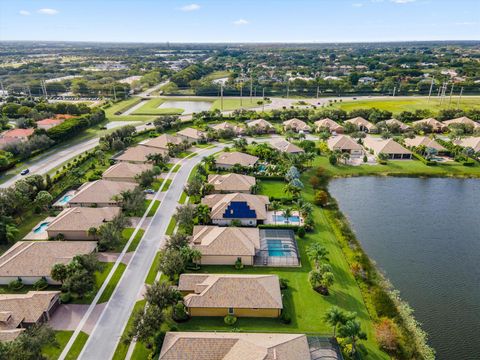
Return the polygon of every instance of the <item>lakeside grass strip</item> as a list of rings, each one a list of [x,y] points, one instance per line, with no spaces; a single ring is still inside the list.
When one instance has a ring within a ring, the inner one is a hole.
[[[119,263],[119,264],[113,275],[110,280],[100,298],[97,303],[101,303],[109,301],[110,298],[117,285],[125,270],[127,266],[123,263]]]
[[[133,317],[136,312],[144,308],[147,300],[138,300],[135,304],[132,312],[128,320],[116,349],[112,360],[122,360],[126,357],[130,343],[125,344],[122,340],[129,332],[133,325]]]

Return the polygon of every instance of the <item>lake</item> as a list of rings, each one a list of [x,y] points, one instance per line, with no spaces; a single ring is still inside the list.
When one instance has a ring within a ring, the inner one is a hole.
[[[402,297],[415,309],[415,315],[430,336],[430,344],[437,350],[437,359],[478,359],[480,351],[478,336],[480,330],[480,180],[468,179],[435,179],[360,177],[331,180],[329,188],[331,193],[337,200],[342,211],[349,220],[364,249],[400,292]]]
[[[177,101],[171,100],[167,100],[160,105],[159,108],[175,108],[184,109],[183,114],[187,114],[196,113],[209,110],[212,106],[212,102],[206,101],[183,101],[181,100]]]

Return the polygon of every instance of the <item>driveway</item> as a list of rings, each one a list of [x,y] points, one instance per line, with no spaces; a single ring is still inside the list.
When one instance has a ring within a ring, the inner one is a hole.
[[[77,304],[60,304],[48,322],[48,325],[55,330],[68,330],[72,331],[76,329],[80,321],[83,317],[88,309],[89,305]],[[105,303],[95,305],[95,308],[82,330],[86,333],[90,335],[95,324],[106,305]]]

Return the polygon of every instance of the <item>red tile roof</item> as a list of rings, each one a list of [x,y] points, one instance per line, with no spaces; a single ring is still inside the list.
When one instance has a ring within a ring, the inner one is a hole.
[[[34,133],[34,129],[33,128],[30,128],[26,129],[14,129],[6,131],[2,134],[2,137],[25,138],[30,136]]]

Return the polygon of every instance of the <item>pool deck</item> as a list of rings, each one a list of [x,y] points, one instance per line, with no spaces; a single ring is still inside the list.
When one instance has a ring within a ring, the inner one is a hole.
[[[48,240],[48,236],[46,231],[45,230],[39,233],[34,233],[34,229],[35,229],[41,225],[42,223],[47,222],[51,223],[55,218],[56,217],[47,217],[34,226],[30,232],[22,239],[25,240]]]
[[[76,191],[74,190],[70,190],[61,196],[52,206],[58,208],[63,208],[67,207],[68,203],[62,203],[61,201],[65,196],[69,196],[73,197],[76,193]]]
[[[278,216],[283,216],[284,212],[280,210],[275,212],[273,211],[267,211],[267,217],[265,221],[264,220],[264,224],[269,225],[286,225],[299,226],[303,226],[304,222],[304,218],[300,215],[299,211],[292,211],[291,217],[295,217],[293,216],[298,216],[300,220],[300,222],[295,222],[277,221],[275,219],[275,214],[278,218]]]

